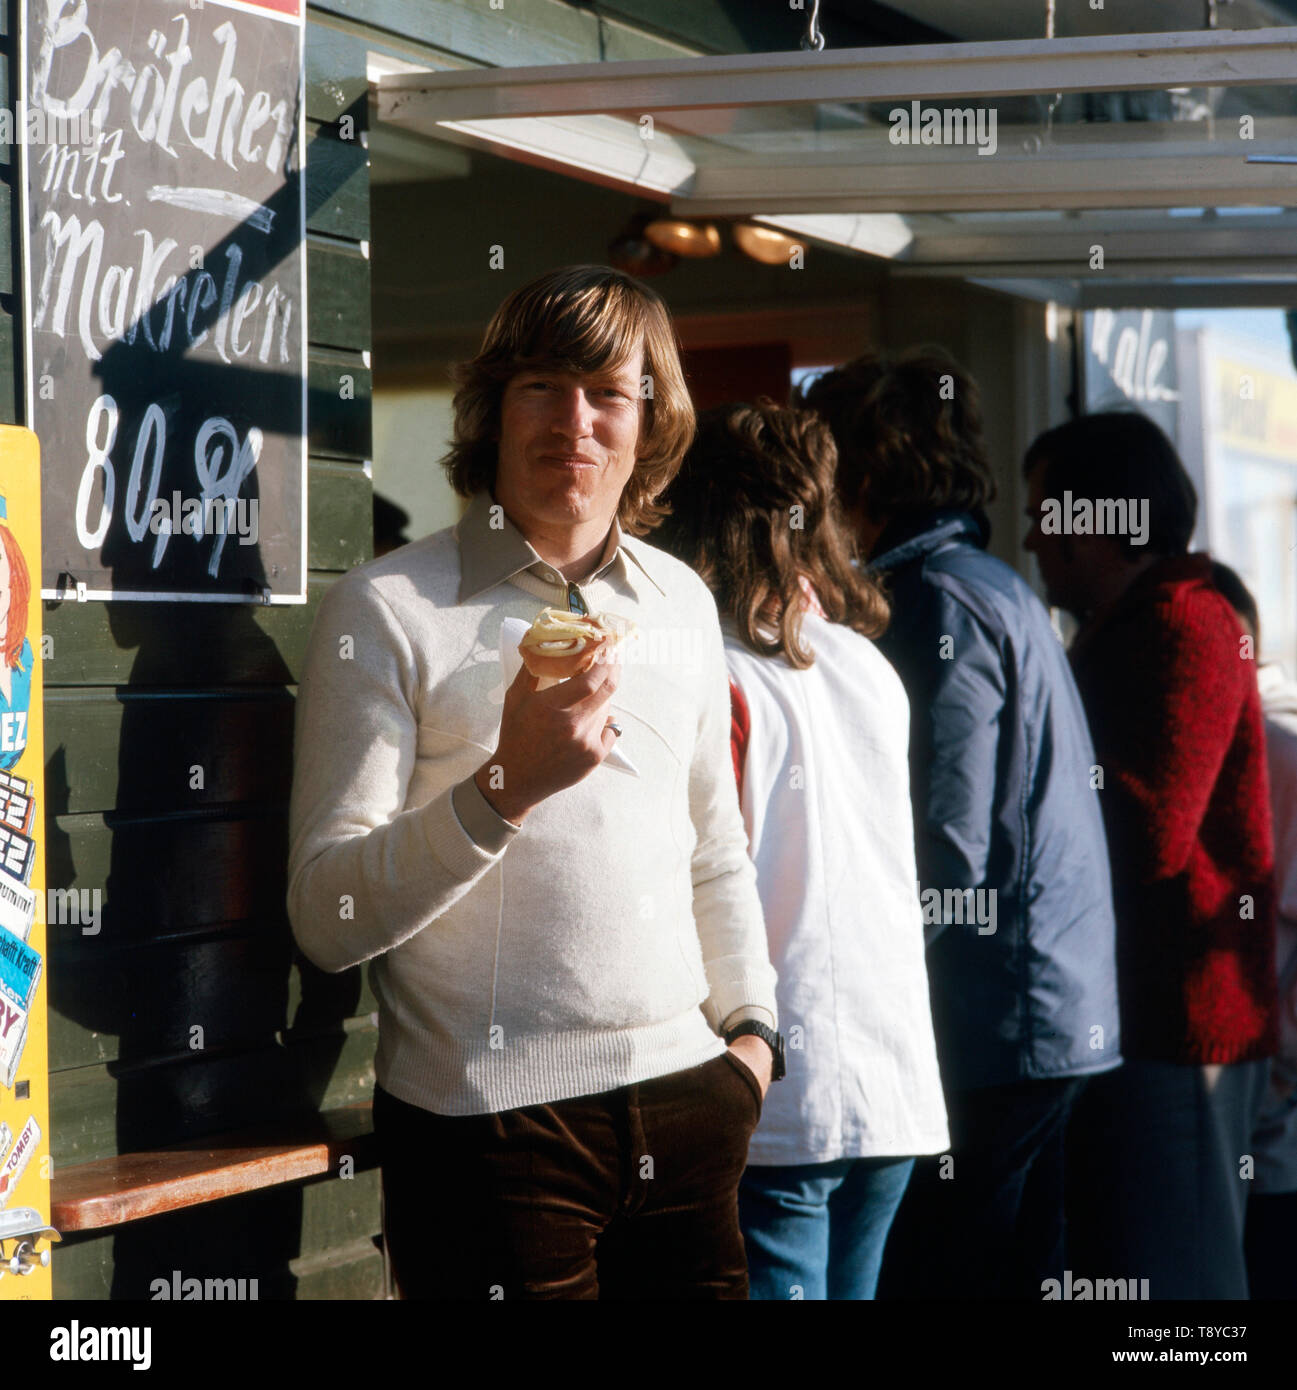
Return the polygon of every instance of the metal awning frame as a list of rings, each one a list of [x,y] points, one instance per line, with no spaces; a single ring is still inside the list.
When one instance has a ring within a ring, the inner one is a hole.
[[[379,118],[399,123],[458,122],[502,118],[606,113],[634,117],[655,112],[776,104],[1003,97],[1091,91],[1145,90],[1203,86],[1288,85],[1297,79],[1297,26],[1275,28],[941,44],[510,68],[396,74],[382,79],[379,91]]]
[[[973,148],[915,148],[911,157],[864,165],[789,152],[766,159],[735,155],[702,166],[669,128],[669,113],[783,105],[1010,97],[1191,87],[1291,86],[1297,79],[1297,27],[797,52],[518,68],[403,72],[381,75],[376,84],[377,117],[397,127],[532,164],[668,204],[680,216],[754,217],[821,241],[912,266],[912,273],[1084,279],[1087,300],[1102,296],[1101,282],[1138,276],[1144,284],[1210,276],[1272,284],[1289,300],[1294,236],[1289,216],[1244,218],[1228,230],[1154,213],[1143,238],[1113,236],[1103,271],[1080,277],[1067,228],[1024,228],[1031,241],[1004,225],[994,246],[985,235],[972,255],[963,233],[940,227],[939,213],[1249,206],[1297,207],[1297,166],[1247,162],[1248,153],[1291,153],[1264,120],[1234,158],[1199,136],[1191,121],[1173,142],[1148,137],[1129,122],[1127,147],[1112,149],[1115,129],[1099,134],[1092,149],[1077,144],[1084,129],[1071,126],[1038,154],[1016,148],[982,159]]]

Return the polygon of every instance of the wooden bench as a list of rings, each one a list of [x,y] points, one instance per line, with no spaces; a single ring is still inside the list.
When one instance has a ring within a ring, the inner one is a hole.
[[[122,1154],[61,1169],[53,1177],[51,1225],[62,1234],[106,1228],[243,1193],[338,1171],[342,1156],[351,1155],[357,1171],[377,1166],[377,1152],[372,1131],[372,1104],[366,1103],[339,1108],[319,1115],[309,1124],[278,1125],[205,1138],[154,1152]]]

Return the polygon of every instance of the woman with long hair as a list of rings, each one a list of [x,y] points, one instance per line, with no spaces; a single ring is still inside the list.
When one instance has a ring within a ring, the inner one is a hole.
[[[786,1078],[768,1092],[738,1196],[753,1299],[872,1299],[887,1233],[918,1154],[944,1152],[948,1137],[930,1013],[915,859],[907,757],[909,709],[902,683],[871,641],[885,629],[889,608],[879,588],[856,569],[835,493],[836,452],[829,429],[812,412],[782,408],[763,397],[753,406],[719,407],[700,416],[698,435],[665,499],[673,510],[650,539],[695,568],[709,585],[720,609],[731,681],[735,770],[775,968],[780,1025],[788,1040]]]

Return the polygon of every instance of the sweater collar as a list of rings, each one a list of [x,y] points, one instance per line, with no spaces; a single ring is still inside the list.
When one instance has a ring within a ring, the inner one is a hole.
[[[875,554],[868,562],[868,569],[881,571],[892,570],[929,554],[945,544],[967,537],[979,548],[985,548],[990,532],[989,522],[982,511],[967,512],[950,509],[940,509],[919,515],[892,519],[880,535]]]
[[[566,591],[566,583],[559,571],[543,560],[501,508],[496,526],[492,524],[492,509],[496,505],[489,490],[476,491],[453,531],[459,546],[461,571],[458,600],[462,604],[498,585],[512,581],[542,597],[555,598]],[[614,516],[601,558],[594,572],[580,583],[587,585],[599,580],[610,582],[621,580],[635,591],[647,582],[665,596],[665,591],[651,573],[653,550],[623,535]]]
[[[1211,586],[1211,557],[1203,551],[1162,557],[1141,574],[1112,601],[1090,614],[1080,626],[1070,650],[1073,657],[1088,644],[1096,633],[1104,628],[1117,616],[1154,601],[1158,591],[1169,591],[1184,585],[1201,582]]]

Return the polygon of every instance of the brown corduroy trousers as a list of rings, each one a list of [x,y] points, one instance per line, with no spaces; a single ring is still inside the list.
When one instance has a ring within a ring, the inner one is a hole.
[[[397,1284],[407,1299],[747,1299],[748,1280],[737,1206],[737,1189],[761,1107],[760,1083],[742,1061],[728,1052],[698,1067],[594,1095],[479,1116],[450,1117],[433,1114],[375,1088],[374,1123],[382,1166],[386,1237]]]

